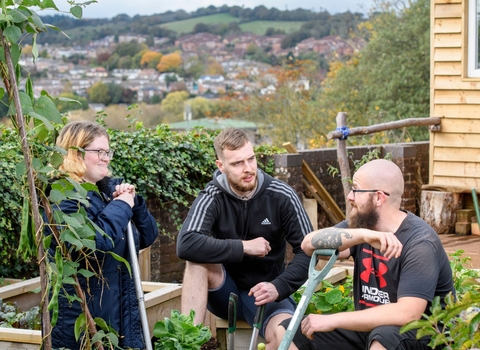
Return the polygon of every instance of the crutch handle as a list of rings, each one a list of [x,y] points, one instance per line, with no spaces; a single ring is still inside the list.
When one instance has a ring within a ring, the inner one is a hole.
[[[288,326],[284,337],[280,345],[279,350],[287,350],[291,343],[296,332],[310,300],[314,292],[316,287],[325,277],[333,266],[337,259],[339,251],[334,249],[318,249],[313,252],[310,262],[309,269],[309,278],[307,284],[296,309],[292,318]],[[321,271],[316,270],[317,258],[320,256],[330,256],[330,258]]]

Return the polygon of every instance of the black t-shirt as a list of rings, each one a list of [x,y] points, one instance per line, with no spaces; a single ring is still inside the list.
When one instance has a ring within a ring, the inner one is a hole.
[[[403,249],[399,258],[386,259],[381,252],[368,244],[360,244],[349,249],[354,260],[354,291],[355,309],[360,310],[379,305],[396,302],[400,297],[418,297],[428,301],[427,307],[425,311],[428,315],[431,302],[435,296],[440,296],[443,304],[443,298],[449,293],[454,291],[452,279],[452,273],[447,255],[437,234],[426,222],[408,211],[407,216],[404,220],[395,234],[403,245]],[[346,222],[342,222],[339,226],[346,227]]]

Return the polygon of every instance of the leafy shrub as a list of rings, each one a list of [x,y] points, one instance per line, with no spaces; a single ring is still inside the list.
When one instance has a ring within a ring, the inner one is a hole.
[[[459,250],[451,255],[451,259],[450,263],[453,274],[453,280],[457,295],[457,298],[450,294],[445,298],[446,306],[443,310],[438,296],[435,298],[430,309],[431,315],[426,315],[420,320],[411,322],[401,328],[401,332],[405,332],[413,329],[417,329],[417,339],[428,335],[432,337],[429,346],[432,348],[438,347],[450,350],[476,349],[480,347],[480,285],[476,279],[480,278],[480,271],[465,268],[465,265],[471,258],[461,256],[465,251]]]
[[[327,281],[322,281],[322,288],[318,291],[314,293],[305,311],[305,315],[312,314],[331,314],[346,311],[354,311],[354,306],[352,294],[353,280],[351,276],[348,276],[342,284],[334,285]],[[297,304],[298,304],[305,289],[305,287],[303,287],[293,294],[293,297]]]
[[[155,339],[154,344],[155,346],[155,350],[174,350],[178,349],[191,350],[200,350],[201,346],[202,345],[209,341],[212,335],[208,327],[201,325],[203,324],[193,325],[195,313],[192,309],[189,315],[184,315],[176,310],[172,310],[170,319],[166,317],[163,321],[160,321],[155,324],[153,332]]]

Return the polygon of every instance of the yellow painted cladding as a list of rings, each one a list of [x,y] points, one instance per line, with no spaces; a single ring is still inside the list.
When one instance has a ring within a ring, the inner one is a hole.
[[[467,55],[468,5],[467,0],[432,0],[431,11],[431,116],[442,117],[442,132],[431,134],[430,147],[430,185],[454,188],[460,191],[468,191],[473,187],[480,188],[480,78],[468,78],[466,72],[467,66]]]

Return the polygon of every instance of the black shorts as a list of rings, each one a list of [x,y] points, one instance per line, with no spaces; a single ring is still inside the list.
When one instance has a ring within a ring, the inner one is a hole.
[[[237,319],[244,320],[252,326],[257,307],[254,303],[256,299],[252,296],[248,296],[249,290],[242,290],[237,287],[232,277],[224,270],[224,274],[225,278],[221,286],[213,290],[209,290],[208,295],[208,302],[207,307],[210,312],[219,317],[226,319],[228,318],[228,304],[230,292],[234,292],[238,297]],[[266,304],[262,326],[259,331],[260,336],[265,337],[265,328],[271,318],[276,315],[282,313],[293,315],[296,307],[294,300],[290,297],[289,297],[280,301]]]
[[[318,350],[322,349],[349,350],[368,350],[372,342],[376,340],[388,350],[425,350],[430,349],[428,345],[430,338],[426,337],[416,340],[416,331],[411,331],[401,334],[399,333],[400,327],[394,326],[381,326],[376,328],[370,332],[358,332],[341,329],[336,329],[330,332],[318,332],[314,334],[314,340],[309,340],[303,333],[302,335],[300,325],[293,339],[293,343],[301,350]],[[287,319],[280,324],[287,330],[290,319]]]

